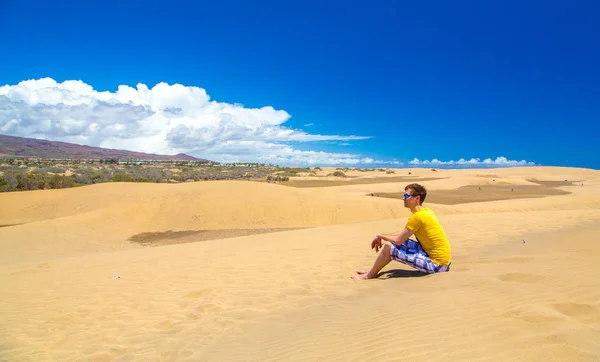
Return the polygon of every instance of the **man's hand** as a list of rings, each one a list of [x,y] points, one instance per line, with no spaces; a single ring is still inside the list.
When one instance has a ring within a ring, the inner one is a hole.
[[[382,246],[382,239],[377,236],[372,240],[371,244],[371,248],[376,250],[377,253],[379,250]]]

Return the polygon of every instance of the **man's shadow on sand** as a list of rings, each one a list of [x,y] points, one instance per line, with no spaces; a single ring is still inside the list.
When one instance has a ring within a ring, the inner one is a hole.
[[[414,270],[394,269],[392,270],[388,270],[384,272],[380,272],[377,276],[378,279],[405,278],[422,277],[430,274]]]

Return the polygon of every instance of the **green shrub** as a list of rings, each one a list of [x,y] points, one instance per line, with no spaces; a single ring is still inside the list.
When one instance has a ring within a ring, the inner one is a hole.
[[[126,174],[115,174],[113,177],[112,181],[115,182],[133,182],[134,180],[130,175]]]

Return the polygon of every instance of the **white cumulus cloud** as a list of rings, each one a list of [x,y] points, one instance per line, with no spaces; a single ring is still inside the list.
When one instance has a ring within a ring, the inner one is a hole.
[[[234,162],[247,161],[276,164],[280,165],[284,164],[305,165],[347,165],[372,164],[376,161],[371,158],[353,154],[345,153],[330,153],[319,151],[304,151],[295,149],[287,145],[261,141],[227,141],[219,144],[212,148],[208,154],[209,158],[218,156],[225,162]],[[247,154],[253,154],[252,159],[247,159]]]
[[[437,159],[427,160],[420,160],[416,158],[409,162],[410,165],[416,166],[459,167],[463,168],[468,167],[495,167],[518,166],[525,166],[536,165],[532,162],[529,162],[525,160],[509,160],[505,157],[500,156],[494,160],[487,158],[482,161],[478,158],[471,158],[469,161],[462,158],[456,161],[452,160],[448,161],[441,161]]]
[[[290,163],[353,164],[368,162],[368,158],[350,154],[297,150],[282,142],[350,141],[371,138],[366,136],[319,135],[289,128],[284,125],[291,117],[286,111],[267,106],[260,108],[246,108],[242,105],[218,102],[210,99],[205,90],[197,87],[160,83],[151,88],[143,84],[133,87],[122,85],[114,92],[100,92],[82,81],[69,80],[59,83],[49,77],[0,87],[0,133],[10,135],[76,143],[93,146],[165,154],[186,153],[222,162],[233,161],[260,161],[284,164]]]
[[[368,136],[344,135],[321,135],[290,128],[284,125],[292,117],[286,111],[267,106],[260,108],[247,108],[242,105],[213,101],[203,88],[174,84],[160,83],[150,88],[142,83],[134,87],[120,85],[115,92],[95,90],[92,86],[78,80],[68,80],[60,83],[50,78],[23,81],[15,85],[0,86],[0,134],[60,141],[100,147],[161,154],[185,153],[198,157],[223,162],[258,162],[282,165],[330,165],[365,166],[388,165],[402,167],[404,163],[397,160],[377,160],[363,155],[340,152],[328,152],[291,146],[301,143],[327,142],[339,146],[350,146],[351,141],[372,138]],[[407,163],[411,166],[461,167],[516,166],[534,164],[530,162],[509,160],[504,157],[482,160],[478,159],[451,161],[427,160],[415,159]],[[311,127],[315,123],[305,123],[303,127]]]

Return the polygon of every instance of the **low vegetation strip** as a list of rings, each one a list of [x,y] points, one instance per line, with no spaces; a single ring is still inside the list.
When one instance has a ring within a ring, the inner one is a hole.
[[[294,175],[301,171],[294,169],[288,169],[268,165],[252,163],[238,163],[225,165],[204,163],[192,161],[157,161],[153,162],[143,161],[93,160],[51,160],[6,158],[0,160],[0,192],[52,189],[59,189],[108,182],[176,183],[209,180],[256,180],[278,182],[290,180],[288,174]]]

